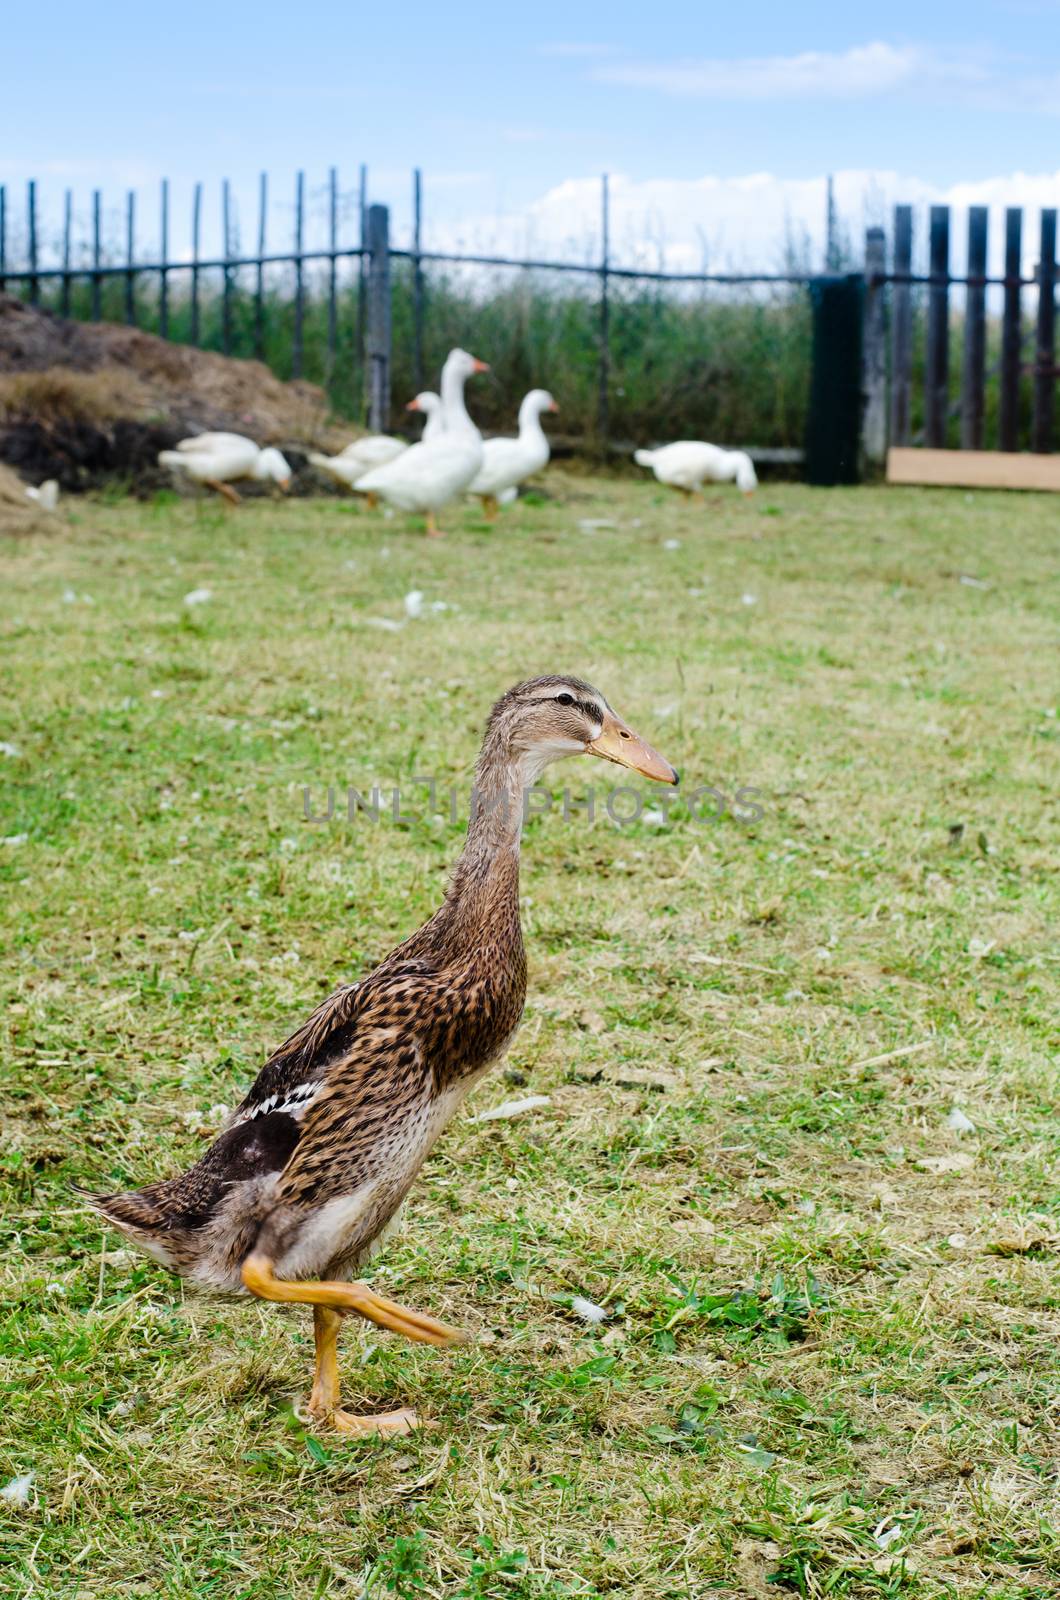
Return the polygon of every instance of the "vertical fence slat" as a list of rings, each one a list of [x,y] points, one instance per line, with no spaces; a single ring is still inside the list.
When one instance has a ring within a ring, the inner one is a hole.
[[[335,166],[329,169],[329,255],[326,383],[329,387],[333,380],[337,341],[337,174]]]
[[[968,227],[967,281],[961,391],[961,445],[962,449],[979,450],[983,447],[985,361],[985,278],[987,267],[988,233],[988,209],[982,205],[969,208]]]
[[[366,255],[367,245],[367,167],[362,163],[359,173],[359,242],[357,306],[356,353],[359,378],[364,389],[366,408],[368,396],[368,380],[366,370],[366,303],[367,289],[366,285],[367,263]]]
[[[70,316],[71,302],[71,259],[72,237],[72,192],[68,188],[64,194],[62,245],[62,271],[60,305],[61,314],[65,317]]]
[[[887,439],[887,388],[885,303],[886,243],[882,227],[871,227],[865,231],[865,270],[866,290],[863,339],[863,371],[864,405],[862,424],[862,449],[867,464],[881,465],[885,459]]]
[[[259,177],[259,206],[255,293],[255,339],[254,346],[257,359],[264,361],[266,345],[265,336],[265,273],[264,258],[266,253],[267,231],[268,185],[267,173],[262,172]]]
[[[92,263],[93,269],[91,283],[91,318],[95,323],[101,319],[101,297],[102,281],[99,269],[101,265],[102,255],[101,210],[101,192],[97,188],[92,195]]]
[[[161,250],[160,257],[159,292],[159,333],[162,338],[167,338],[169,334],[169,305],[168,282],[169,247],[169,183],[167,178],[162,178],[160,201],[161,206],[160,225]]]
[[[192,345],[197,346],[200,341],[200,301],[199,297],[200,281],[200,246],[202,183],[197,181],[194,186],[192,205],[192,256],[191,279],[190,338]]]
[[[1040,251],[1038,273],[1038,304],[1036,325],[1035,373],[1032,447],[1035,452],[1048,453],[1052,450],[1055,406],[1056,353],[1055,348],[1055,323],[1057,212],[1056,208],[1042,208],[1040,225]]]
[[[0,293],[6,289],[7,240],[7,193],[5,185],[0,185]]]
[[[385,431],[389,422],[390,399],[390,347],[391,325],[389,241],[389,215],[387,207],[373,204],[368,210],[367,225],[369,254],[367,296],[368,414],[370,428],[377,432]]]
[[[610,329],[609,284],[609,242],[610,227],[609,178],[605,173],[601,180],[601,245],[599,331],[598,412],[597,423],[600,450],[606,449],[609,429]]]
[[[29,288],[29,299],[31,304],[36,305],[39,301],[38,256],[36,185],[35,180],[29,180],[27,192],[27,213],[28,259],[30,275]]]
[[[1005,215],[1006,224],[1005,247],[1005,281],[1002,332],[1000,398],[1000,450],[1012,452],[1018,449],[1021,339],[1022,208],[1007,208]]]
[[[948,417],[949,339],[949,207],[933,205],[930,210],[929,267],[931,282],[929,286],[925,383],[925,441],[928,447],[945,448]]]
[[[292,375],[295,379],[302,377],[304,308],[304,270],[303,247],[304,217],[304,173],[299,171],[296,177],[295,224],[294,250],[295,262],[295,290],[292,347]]]
[[[908,282],[896,282],[893,286],[891,337],[890,440],[894,446],[908,446],[911,441],[912,357],[912,285]],[[911,205],[896,205],[894,213],[893,271],[896,276],[908,276],[912,269],[913,214]]]
[[[422,249],[422,174],[418,167],[414,172],[413,195],[413,264],[414,366],[414,386],[418,393],[424,388],[424,353],[423,349],[424,315],[423,276],[421,253]]]
[[[826,231],[824,269],[825,273],[837,273],[840,269],[840,257],[838,235],[838,224],[835,200],[834,179],[830,173],[826,180]]]
[[[222,184],[222,231],[223,241],[222,258],[223,262],[222,301],[222,351],[226,356],[230,354],[231,342],[231,288],[230,247],[230,189],[229,180],[225,178]]]
[[[135,254],[135,192],[131,190],[127,192],[126,217],[126,264],[125,287],[125,322],[130,325],[135,324],[135,276],[134,272]]]

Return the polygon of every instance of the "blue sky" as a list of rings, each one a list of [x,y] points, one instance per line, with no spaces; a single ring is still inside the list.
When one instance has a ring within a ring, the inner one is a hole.
[[[896,0],[883,12],[832,3],[725,5],[680,3],[400,5],[191,3],[159,10],[119,0],[101,10],[56,0],[46,7],[11,7],[4,26],[7,69],[0,118],[0,176],[18,195],[26,177],[38,176],[49,203],[71,185],[81,210],[98,182],[115,212],[125,186],[137,187],[144,216],[154,217],[156,180],[168,173],[182,217],[192,180],[206,181],[211,220],[220,176],[232,178],[246,234],[256,173],[268,168],[278,192],[277,229],[288,227],[293,173],[303,166],[315,194],[333,162],[348,186],[362,160],[370,167],[373,197],[393,202],[401,226],[412,165],[424,168],[430,219],[439,242],[496,233],[511,241],[514,225],[554,243],[574,232],[580,213],[594,227],[591,179],[605,169],[621,176],[629,206],[623,225],[632,236],[638,203],[669,239],[680,233],[685,185],[709,228],[720,227],[728,250],[754,239],[754,204],[730,206],[733,180],[769,174],[779,205],[809,205],[805,186],[832,170],[857,175],[842,191],[849,205],[859,185],[890,200],[895,182],[920,198],[1022,173],[1032,175],[1045,199],[1060,170],[1060,0],[916,4]],[[706,200],[703,179],[724,180]]]

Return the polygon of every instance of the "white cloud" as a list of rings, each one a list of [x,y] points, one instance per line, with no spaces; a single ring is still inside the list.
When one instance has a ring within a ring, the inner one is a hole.
[[[802,248],[812,269],[821,266],[824,246],[826,177],[822,174],[792,179],[765,172],[729,178],[635,180],[618,175],[611,179],[611,255],[615,264],[673,271],[782,270],[786,238]],[[934,202],[955,208],[951,228],[953,264],[959,270],[964,259],[965,211],[970,204],[990,207],[991,267],[1000,266],[1003,234],[1002,208],[1008,205],[1025,206],[1024,238],[1027,264],[1036,256],[1039,207],[1060,205],[1060,170],[1053,173],[1018,173],[965,180],[948,186],[892,170],[852,169],[834,174],[837,209],[856,261],[860,258],[864,227],[882,223],[890,234],[894,203],[908,203],[917,208],[916,235],[921,247],[926,239],[926,207]],[[430,230],[430,245],[586,263],[599,259],[600,182],[591,177],[568,179],[523,208],[498,215],[464,215],[452,227],[440,222]]]
[[[699,59],[658,62],[627,61],[599,64],[591,73],[596,80],[619,85],[655,89],[671,95],[689,95],[734,100],[809,98],[848,99],[886,93],[905,86],[927,70],[927,62],[919,50],[876,41],[838,53],[810,51],[788,56]]]
[[[1060,116],[1060,73],[1049,66],[1037,71],[1030,55],[1000,55],[972,47],[946,52],[928,47],[875,40],[839,52],[811,51],[775,56],[656,60],[586,55],[586,73],[593,81],[618,87],[652,90],[673,97],[701,97],[723,102],[843,101],[872,99],[902,92],[918,92],[983,111],[1009,111]]]

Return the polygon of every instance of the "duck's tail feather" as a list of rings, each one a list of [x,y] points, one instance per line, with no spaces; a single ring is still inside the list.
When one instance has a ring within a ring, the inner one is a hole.
[[[646,467],[650,467],[654,465],[655,451],[646,449],[638,449],[634,451],[634,459],[637,464]]]

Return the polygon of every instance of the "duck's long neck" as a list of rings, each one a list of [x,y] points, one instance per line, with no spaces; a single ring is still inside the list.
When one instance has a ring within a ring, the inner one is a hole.
[[[547,441],[541,422],[541,410],[537,403],[524,401],[519,414],[519,438],[522,443],[537,443],[541,441]]]
[[[522,963],[522,942],[519,913],[519,857],[523,821],[524,787],[534,779],[498,738],[487,738],[476,768],[471,814],[465,845],[455,869],[442,911],[448,941],[452,947],[476,949],[491,945],[513,962]]]
[[[464,396],[465,380],[463,373],[448,367],[443,368],[440,387],[441,409],[446,432],[466,430],[477,431],[473,422],[466,408]]]

